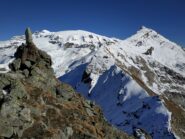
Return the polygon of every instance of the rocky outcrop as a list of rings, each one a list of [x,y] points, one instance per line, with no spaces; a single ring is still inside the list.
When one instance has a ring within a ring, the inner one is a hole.
[[[8,73],[0,74],[0,139],[10,138],[15,139],[21,138],[28,139],[26,138],[49,139],[73,139],[77,138],[84,139],[99,139],[103,138],[112,139],[116,138],[123,139],[132,138],[108,124],[104,119],[100,110],[94,103],[85,100],[71,88],[68,84],[62,83],[56,79],[53,73],[53,69],[51,67],[51,60],[50,56],[36,47],[32,40],[30,31],[28,28],[25,34],[26,34],[26,44],[22,44],[17,50],[15,54],[15,60],[10,65],[11,71]]]
[[[37,49],[37,48],[33,42],[32,40],[31,33],[30,29],[27,29],[25,33],[26,39],[26,44],[23,44],[19,47],[18,48],[14,55],[15,59],[16,58],[10,66],[11,70],[15,71],[19,70],[30,69],[30,67],[36,63],[39,63],[43,66],[51,67],[52,61],[51,63],[51,58],[48,54],[43,51]]]
[[[142,54],[148,55],[152,55],[152,53],[154,49],[155,48],[151,47],[144,53]]]

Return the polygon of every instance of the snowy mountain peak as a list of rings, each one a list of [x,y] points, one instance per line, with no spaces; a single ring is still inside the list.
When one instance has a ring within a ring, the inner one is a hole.
[[[158,35],[158,34],[155,30],[148,28],[144,26],[142,26],[137,32],[134,36],[136,35],[139,36],[144,39],[152,37],[156,38]]]
[[[130,40],[138,40],[143,41],[141,40],[146,41],[153,41],[158,42],[160,46],[164,46],[163,44],[166,44],[164,45],[168,47],[172,47],[172,45],[176,47],[181,47],[179,46],[175,43],[171,41],[162,35],[160,34],[156,31],[150,28],[148,28],[144,26],[142,26],[137,32],[137,33],[133,35],[129,38],[127,39]]]
[[[43,30],[39,33],[50,33],[50,31],[48,30],[44,30],[46,29]]]
[[[146,27],[147,26],[141,26],[139,30],[139,31],[146,32],[151,31],[155,31],[151,29]]]
[[[171,100],[172,97],[176,106],[182,105],[185,109],[184,98],[179,95],[185,93],[185,52],[181,47],[165,38],[154,30],[144,27],[142,27],[136,34],[125,40],[121,40],[107,37],[86,31],[78,30],[52,32],[45,30],[33,33],[33,40],[39,49],[46,51],[52,58],[55,75],[61,79],[61,80],[70,84],[79,92],[90,97],[90,99],[94,99],[99,104],[101,104],[104,111],[111,123],[130,133],[133,133],[133,127],[146,130],[155,139],[165,137],[169,139],[168,136],[172,137],[170,123],[171,116],[165,105],[163,103],[158,97],[151,97],[154,95],[163,95]],[[17,36],[8,41],[0,42],[0,72],[3,72],[8,69],[8,64],[12,59],[17,47],[22,44],[25,40],[24,36]],[[150,121],[152,115],[154,115],[153,119],[159,118],[158,121],[160,124],[156,123],[154,119]],[[176,98],[172,96],[180,96]],[[161,114],[161,118],[157,117]],[[162,109],[163,112],[158,112]],[[160,121],[164,121],[165,123],[160,122]],[[144,120],[150,120],[147,122]]]

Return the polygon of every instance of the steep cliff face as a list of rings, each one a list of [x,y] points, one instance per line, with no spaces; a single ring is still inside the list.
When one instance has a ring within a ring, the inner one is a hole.
[[[11,70],[7,73],[1,73],[0,76],[0,138],[4,139],[10,138],[14,139],[19,138],[28,138],[69,139],[67,138],[73,139],[77,138],[84,139],[98,139],[104,138],[111,139],[118,138],[123,139],[132,138],[108,124],[104,119],[100,110],[93,102],[87,101],[73,90],[68,84],[62,83],[54,76],[53,70],[51,67],[51,57],[44,52],[38,49],[32,41],[27,30],[26,33],[27,43],[19,46],[14,56],[14,61],[9,66]]]

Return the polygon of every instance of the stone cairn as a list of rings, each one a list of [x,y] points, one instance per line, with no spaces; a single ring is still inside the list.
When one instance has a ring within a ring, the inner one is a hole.
[[[52,63],[51,61],[51,57],[46,53],[43,51],[38,49],[34,43],[33,41],[31,29],[29,28],[27,28],[25,32],[26,44],[23,44],[19,47],[18,48],[14,55],[15,58],[14,62],[9,65],[10,69],[13,71],[23,70],[29,68],[33,65],[40,62],[42,64],[44,60],[45,66],[50,67]]]
[[[32,33],[30,28],[28,28],[30,27],[26,28],[25,34],[26,40],[26,44],[29,45],[27,44],[32,44],[33,42]]]

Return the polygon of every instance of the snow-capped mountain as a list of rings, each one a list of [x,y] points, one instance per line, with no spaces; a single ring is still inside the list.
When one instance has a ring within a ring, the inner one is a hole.
[[[44,30],[33,34],[34,43],[41,49],[51,55],[56,76],[61,80],[70,84],[80,93],[89,99],[93,100],[102,107],[102,109],[107,120],[118,128],[125,131],[129,134],[133,134],[140,138],[149,136],[155,139],[165,139],[176,138],[185,136],[185,108],[185,52],[181,47],[165,38],[153,30],[143,27],[137,33],[126,40],[121,40],[114,38],[110,38],[81,30],[73,31],[51,32]],[[15,36],[11,40],[0,42],[0,72],[8,72],[8,65],[13,59],[14,52],[19,45],[24,42],[24,36]]]

